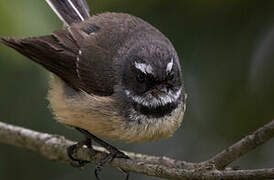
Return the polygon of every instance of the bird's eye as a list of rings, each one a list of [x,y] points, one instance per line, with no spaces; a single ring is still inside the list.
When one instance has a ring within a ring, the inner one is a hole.
[[[143,83],[145,80],[145,75],[141,73],[138,73],[136,78],[139,83]]]
[[[172,81],[174,78],[174,73],[172,72],[171,71],[168,75],[167,79],[168,81]]]

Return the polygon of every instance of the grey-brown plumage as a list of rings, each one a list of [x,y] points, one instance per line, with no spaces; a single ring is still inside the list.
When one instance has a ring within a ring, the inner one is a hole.
[[[138,17],[122,13],[105,13],[90,17],[89,9],[85,0],[46,0],[65,25],[64,29],[53,32],[51,35],[27,38],[0,38],[2,43],[13,48],[42,66],[54,74],[50,84],[49,99],[51,108],[58,121],[65,124],[76,128],[86,135],[88,139],[92,139],[107,148],[110,153],[102,162],[106,162],[115,157],[127,157],[115,148],[94,136],[129,142],[151,141],[171,136],[180,125],[184,114],[186,98],[179,59],[175,50],[170,41],[158,30]],[[73,159],[71,155],[73,149],[69,149],[68,154]],[[94,172],[97,176],[98,169]],[[100,162],[97,167],[101,167]]]

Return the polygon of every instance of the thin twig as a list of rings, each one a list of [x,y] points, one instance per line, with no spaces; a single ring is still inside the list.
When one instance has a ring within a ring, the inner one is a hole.
[[[273,137],[274,137],[274,120],[271,121],[271,122],[260,128],[251,134],[247,136],[231,146],[216,155],[204,163],[209,164],[213,164],[215,165],[217,169],[221,170],[237,159],[244,155],[248,152],[251,151],[264,143]]]

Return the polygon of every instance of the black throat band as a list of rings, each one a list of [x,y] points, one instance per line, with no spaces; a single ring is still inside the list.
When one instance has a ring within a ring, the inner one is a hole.
[[[171,115],[172,111],[178,107],[178,103],[174,102],[172,103],[168,103],[165,105],[158,106],[154,107],[150,107],[142,105],[137,103],[133,103],[134,110],[150,118],[159,118],[163,117],[167,115]]]

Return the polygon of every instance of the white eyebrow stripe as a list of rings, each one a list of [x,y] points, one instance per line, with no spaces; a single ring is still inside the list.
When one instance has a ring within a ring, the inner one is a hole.
[[[171,60],[167,65],[166,71],[169,72],[172,70],[174,62],[173,61],[173,57]]]
[[[143,63],[139,63],[135,62],[135,67],[141,71],[145,74],[153,74],[153,70],[151,66],[152,65],[148,65]]]

